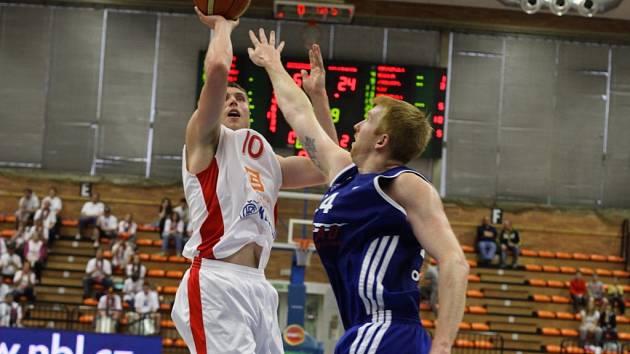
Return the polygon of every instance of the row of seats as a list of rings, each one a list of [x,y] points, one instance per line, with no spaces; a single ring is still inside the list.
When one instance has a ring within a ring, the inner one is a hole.
[[[527,281],[529,285],[539,287],[562,288],[570,288],[570,281],[547,280],[534,278],[535,279],[528,279]],[[623,285],[624,292],[630,292],[630,285]]]
[[[580,321],[581,319],[580,314],[574,314],[569,312],[565,312],[559,311],[558,312],[543,310],[539,310],[535,312],[536,316],[540,318],[551,319],[571,320]],[[622,315],[617,315],[616,318],[618,324],[630,324],[630,318]]]
[[[598,268],[594,269],[587,267],[581,267],[577,268],[568,266],[540,265],[536,264],[528,264],[524,266],[527,271],[540,272],[554,273],[575,274],[579,270],[582,274],[587,275],[597,274],[597,275],[610,277],[615,276],[622,278],[626,278],[630,276],[630,272],[625,271],[621,270],[614,270]]]
[[[604,262],[621,263],[625,260],[622,257],[610,255],[592,254],[581,253],[577,252],[573,253],[563,252],[555,252],[543,250],[538,251],[524,248],[525,249],[521,249],[521,256],[530,257],[551,258],[580,260],[581,261],[593,261]],[[463,252],[470,253],[475,253],[474,247],[466,245],[462,245]]]

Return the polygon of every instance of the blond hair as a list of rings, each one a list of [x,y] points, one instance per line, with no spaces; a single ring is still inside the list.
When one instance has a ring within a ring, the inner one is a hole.
[[[388,134],[391,142],[390,146],[391,158],[404,164],[408,163],[412,159],[422,154],[426,148],[430,140],[433,130],[425,113],[416,107],[406,102],[386,96],[378,96],[373,99],[373,104],[383,106],[386,110],[376,130],[376,134]]]

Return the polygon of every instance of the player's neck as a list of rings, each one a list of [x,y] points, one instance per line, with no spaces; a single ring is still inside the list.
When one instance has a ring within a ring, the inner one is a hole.
[[[363,174],[374,173],[380,173],[401,165],[399,162],[389,159],[386,155],[382,154],[370,154],[362,161],[358,161],[357,165],[359,172]]]

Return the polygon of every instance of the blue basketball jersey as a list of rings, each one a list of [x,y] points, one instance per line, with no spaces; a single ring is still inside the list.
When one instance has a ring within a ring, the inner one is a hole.
[[[357,166],[351,165],[339,174],[333,181],[314,215],[314,242],[321,260],[326,270],[336,298],[346,333],[338,344],[336,353],[350,353],[375,352],[378,348],[378,353],[425,353],[430,349],[430,338],[421,326],[419,315],[419,292],[417,284],[422,263],[421,246],[414,235],[403,208],[382,191],[384,186],[403,173],[413,173],[426,180],[421,174],[404,166],[399,166],[378,174],[359,174]],[[384,343],[393,342],[382,338],[398,332],[417,333],[410,344],[409,338],[394,347],[383,348]],[[399,326],[411,326],[414,330],[402,330]],[[422,350],[400,350],[413,346]]]

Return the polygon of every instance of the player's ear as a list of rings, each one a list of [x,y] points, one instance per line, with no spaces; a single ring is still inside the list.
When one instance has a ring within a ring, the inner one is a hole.
[[[379,135],[375,143],[375,149],[379,150],[384,148],[390,144],[390,137],[388,134],[384,133],[383,134],[379,134]]]

